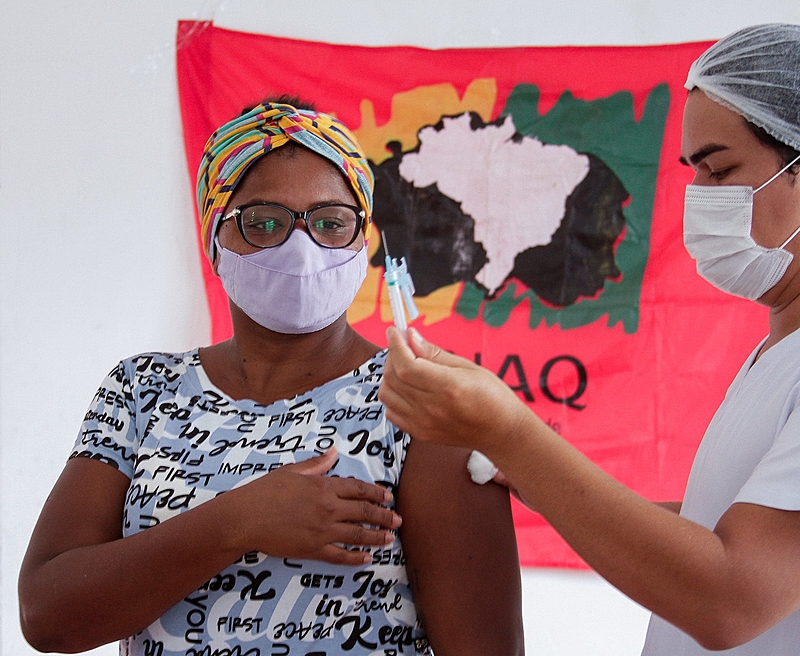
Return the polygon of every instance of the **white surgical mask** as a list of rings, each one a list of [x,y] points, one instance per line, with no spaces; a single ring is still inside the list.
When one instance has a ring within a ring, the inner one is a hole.
[[[356,252],[345,249],[327,249],[319,246],[304,231],[295,229],[287,241],[278,247],[263,249],[248,255],[240,255],[217,245],[219,252],[218,273],[226,292],[233,302],[253,320],[264,327],[276,332],[291,334],[311,333],[327,327],[344,313],[352,303],[366,276],[367,268],[367,246]]]
[[[767,248],[756,243],[751,236],[753,205],[753,195],[765,187],[798,161],[799,156],[757,189],[747,186],[732,185],[716,186],[686,185],[684,220],[684,242],[688,251],[696,262],[698,274],[722,291],[751,300],[756,300],[769,290],[781,279],[794,256],[784,248],[800,231],[800,226],[778,248]]]

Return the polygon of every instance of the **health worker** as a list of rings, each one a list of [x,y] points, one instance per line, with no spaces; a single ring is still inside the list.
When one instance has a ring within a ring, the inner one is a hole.
[[[688,74],[682,136],[682,159],[696,174],[685,195],[684,240],[701,276],[723,291],[769,307],[769,333],[745,361],[708,428],[697,453],[682,504],[652,504],[607,475],[536,417],[501,380],[486,370],[431,345],[410,329],[408,343],[397,331],[389,328],[390,352],[381,393],[390,420],[419,439],[469,447],[485,454],[499,469],[504,480],[527,506],[543,515],[589,565],[628,596],[653,612],[643,652],[647,656],[700,655],[719,649],[738,656],[774,656],[800,653],[800,329],[800,80],[800,25],[770,24],[743,28],[714,44],[694,62]]]

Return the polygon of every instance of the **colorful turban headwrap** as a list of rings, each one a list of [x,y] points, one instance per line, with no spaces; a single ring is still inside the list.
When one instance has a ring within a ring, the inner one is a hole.
[[[197,201],[201,225],[201,240],[206,254],[213,263],[216,252],[214,238],[230,197],[245,172],[257,159],[291,140],[324,157],[336,165],[350,184],[360,207],[366,212],[365,238],[369,237],[371,229],[372,199],[374,178],[365,155],[350,130],[334,117],[323,113],[296,108],[288,104],[266,103],[258,106],[218,128],[206,143],[198,173],[197,186]]]

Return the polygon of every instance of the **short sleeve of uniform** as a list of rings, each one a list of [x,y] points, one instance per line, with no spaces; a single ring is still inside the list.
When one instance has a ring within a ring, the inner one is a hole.
[[[784,510],[800,510],[800,386],[795,385],[783,408],[783,413],[786,418],[773,444],[758,464],[749,478],[736,497],[735,502],[751,503]]]
[[[116,468],[132,479],[137,449],[136,413],[131,381],[124,362],[120,362],[106,377],[94,397],[85,415],[70,458],[85,457],[99,460]]]

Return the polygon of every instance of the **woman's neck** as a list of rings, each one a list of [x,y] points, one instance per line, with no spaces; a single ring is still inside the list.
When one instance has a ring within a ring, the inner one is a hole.
[[[234,336],[226,342],[201,350],[200,357],[209,379],[218,387],[234,399],[249,398],[261,404],[266,404],[300,394],[351,371],[377,353],[379,349],[356,333],[347,323],[344,316],[323,330],[307,334],[294,335],[275,333],[255,324],[245,316],[246,322],[233,315]]]

